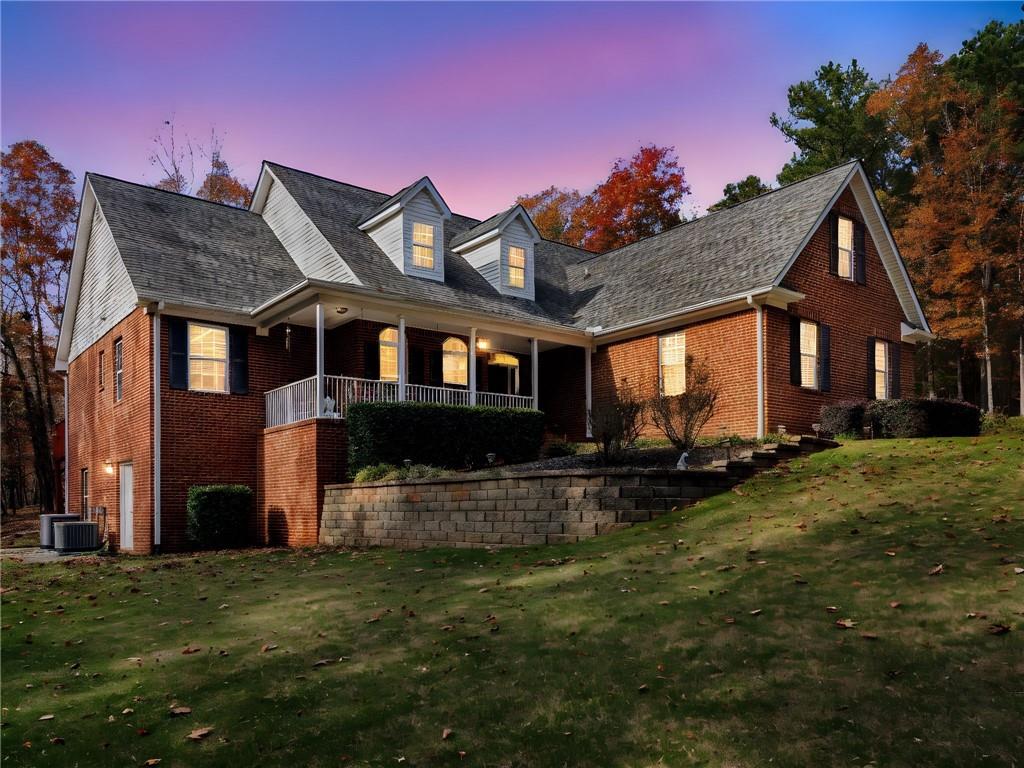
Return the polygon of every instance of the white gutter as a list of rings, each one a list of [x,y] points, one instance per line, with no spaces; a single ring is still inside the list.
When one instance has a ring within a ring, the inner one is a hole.
[[[756,382],[757,404],[757,437],[761,440],[765,435],[765,420],[764,363],[764,310],[763,305],[755,303],[752,294],[746,298],[748,303],[754,306],[756,323]]]
[[[63,483],[64,481],[64,514],[70,514],[69,485],[69,475],[70,471],[69,456],[69,396],[70,392],[69,381],[70,372],[68,370],[64,376],[64,474]],[[83,510],[83,518],[84,520],[86,510]]]

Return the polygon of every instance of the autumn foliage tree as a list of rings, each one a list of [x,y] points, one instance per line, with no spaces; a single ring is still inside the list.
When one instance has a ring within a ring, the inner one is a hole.
[[[12,445],[7,442],[7,435],[28,434],[40,503],[44,510],[55,510],[58,497],[58,482],[50,440],[61,400],[62,382],[53,371],[56,336],[59,326],[73,246],[76,205],[73,175],[37,141],[21,141],[10,146],[2,155],[2,225],[4,234],[2,248],[2,311],[0,315],[0,339],[2,343],[5,388],[14,387],[16,392],[4,391],[3,398],[19,397],[20,408],[4,408],[5,458]]]
[[[537,194],[521,196],[518,200],[529,212],[543,235],[564,243],[600,252],[612,249],[661,232],[681,222],[680,205],[690,189],[673,147],[644,145],[628,160],[621,158],[614,162],[609,176],[589,194],[581,195],[578,191],[551,187]]]
[[[162,129],[153,139],[153,145],[148,162],[160,172],[161,176],[154,186],[159,189],[184,194],[191,194],[204,199],[236,207],[246,207],[251,199],[251,189],[236,177],[223,155],[223,137],[215,131],[211,130],[209,142],[205,144],[195,142],[187,134],[179,136],[175,122],[171,119],[166,121]],[[209,165],[198,188],[194,190],[196,158],[208,160]]]

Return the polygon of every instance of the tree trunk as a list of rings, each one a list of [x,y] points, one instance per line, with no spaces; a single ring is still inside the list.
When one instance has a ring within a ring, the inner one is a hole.
[[[957,349],[956,364],[957,399],[963,401],[964,399],[963,381],[962,374],[962,347],[958,345]]]
[[[986,409],[990,414],[994,412],[991,355],[989,341],[989,328],[986,299],[983,295],[981,301],[982,308],[983,352],[986,405]]]
[[[1019,369],[1019,415],[1024,417],[1024,332],[1019,335],[1018,357]]]
[[[926,348],[926,366],[927,390],[929,399],[935,399],[934,375],[933,352],[933,341],[928,341]]]

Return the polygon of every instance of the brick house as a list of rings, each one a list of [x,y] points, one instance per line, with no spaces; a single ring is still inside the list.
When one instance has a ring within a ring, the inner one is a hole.
[[[585,440],[589,409],[626,383],[644,393],[683,391],[687,356],[708,360],[722,385],[722,404],[708,433],[753,436],[777,430],[807,431],[823,404],[850,398],[895,397],[912,392],[912,348],[932,335],[861,165],[853,162],[608,253],[596,254],[544,240],[520,205],[481,221],[454,214],[427,177],[390,196],[267,162],[246,211],[93,174],[85,180],[68,297],[58,347],[58,368],[66,372],[68,508],[72,513],[103,506],[109,536],[122,549],[141,553],[185,548],[185,492],[194,483],[244,483],[257,491],[257,539],[298,545],[315,543],[324,485],[344,478],[347,405],[365,400],[404,400],[541,409],[553,434]]]

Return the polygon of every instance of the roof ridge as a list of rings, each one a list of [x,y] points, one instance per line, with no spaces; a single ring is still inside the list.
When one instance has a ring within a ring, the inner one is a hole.
[[[228,204],[210,200],[193,195],[185,193],[168,190],[139,182],[131,181],[93,171],[87,171],[85,175],[86,180],[92,177],[104,179],[148,190],[159,193],[180,197],[192,201],[204,203],[217,206],[235,211],[247,213],[257,216],[260,215],[254,213],[248,208],[239,207]]]
[[[855,159],[829,168],[801,179],[768,191],[751,198],[739,202],[726,208],[708,212],[704,215],[687,221],[682,221],[670,228],[654,234],[600,253],[595,253],[590,257],[575,263],[582,264],[597,258],[612,254],[623,249],[667,234],[687,225],[705,221],[717,215],[736,210],[740,206],[785,190],[789,190],[803,183],[845,167],[853,165],[858,165],[860,161]]]

